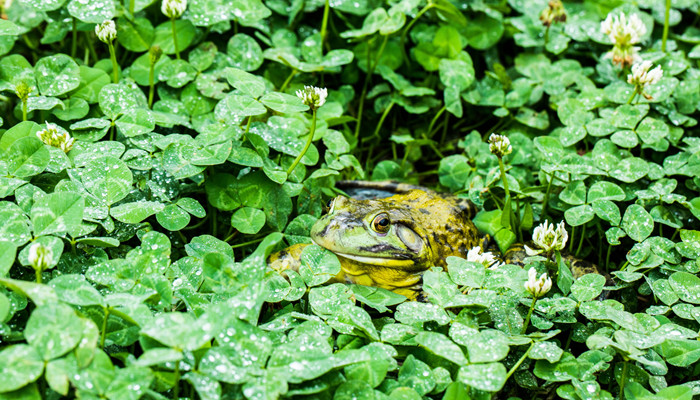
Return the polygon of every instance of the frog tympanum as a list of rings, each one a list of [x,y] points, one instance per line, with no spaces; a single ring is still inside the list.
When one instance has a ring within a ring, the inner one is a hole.
[[[357,187],[384,190],[398,193],[386,198],[361,200],[340,196],[330,200],[328,213],[314,224],[311,230],[311,238],[314,243],[331,251],[337,255],[342,269],[333,281],[381,287],[415,300],[420,292],[422,273],[433,266],[445,267],[447,256],[466,257],[468,251],[476,246],[485,247],[485,242],[472,222],[473,204],[463,199],[410,185],[392,183],[354,182]],[[278,271],[289,269],[298,270],[302,251],[309,244],[298,244],[271,255],[269,262],[271,267]],[[521,245],[516,245],[504,257],[506,262],[521,264],[524,253]],[[590,271],[573,271],[575,277],[587,272],[596,272],[594,265]],[[571,260],[579,263],[586,268],[592,264]]]

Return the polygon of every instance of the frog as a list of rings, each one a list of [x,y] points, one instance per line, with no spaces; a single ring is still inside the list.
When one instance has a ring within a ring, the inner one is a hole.
[[[476,246],[482,246],[483,239],[471,219],[474,212],[474,205],[464,199],[411,185],[390,182],[376,183],[368,182],[361,187],[373,187],[396,193],[388,197],[376,199],[356,199],[340,195],[330,200],[327,212],[312,227],[310,233],[312,243],[331,251],[337,256],[342,270],[332,281],[380,287],[415,300],[420,290],[420,283],[423,272],[432,267],[446,267],[446,258],[450,256],[466,257],[468,251]],[[298,244],[272,255],[269,260],[270,267],[278,271],[299,268],[301,252],[309,244]]]
[[[484,251],[499,252],[489,235],[481,235],[472,220],[477,210],[476,206],[468,200],[454,195],[441,193],[421,186],[392,182],[343,181],[338,185],[347,189],[378,190],[392,195],[385,197],[355,198],[340,195],[330,200],[327,212],[311,227],[310,234],[312,243],[333,252],[340,262],[341,270],[331,281],[379,287],[407,297],[410,301],[419,299],[422,293],[421,280],[424,272],[433,267],[447,268],[447,256],[466,258],[468,251],[478,246]],[[308,244],[297,244],[271,255],[268,262],[271,267],[279,272],[289,269],[298,270],[301,264],[301,253]],[[514,244],[503,256],[504,262],[523,266],[526,255],[523,244]],[[597,271],[595,265],[571,258],[574,277]]]

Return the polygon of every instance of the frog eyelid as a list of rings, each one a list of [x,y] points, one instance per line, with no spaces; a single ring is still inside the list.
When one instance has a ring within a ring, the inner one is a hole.
[[[331,198],[326,205],[327,209],[327,213],[330,214],[333,212],[335,203],[335,198]]]

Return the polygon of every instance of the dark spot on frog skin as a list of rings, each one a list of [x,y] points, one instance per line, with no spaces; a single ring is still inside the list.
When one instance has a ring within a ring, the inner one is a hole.
[[[366,246],[358,247],[358,250],[365,252],[374,253],[381,253],[396,252],[399,258],[411,258],[407,255],[403,256],[402,250],[394,246],[384,243],[377,244],[370,246]]]
[[[429,215],[430,213],[431,212],[423,208],[419,208],[419,211],[424,214]]]

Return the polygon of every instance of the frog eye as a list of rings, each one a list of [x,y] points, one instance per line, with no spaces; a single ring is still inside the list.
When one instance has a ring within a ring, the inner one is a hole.
[[[387,214],[379,214],[373,219],[371,223],[372,229],[379,233],[387,233],[390,228],[390,221]]]

